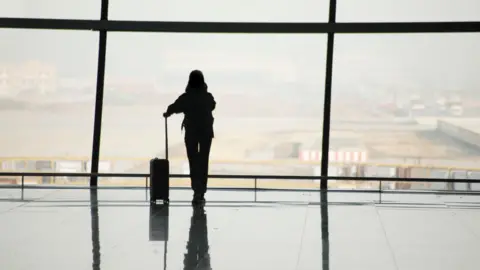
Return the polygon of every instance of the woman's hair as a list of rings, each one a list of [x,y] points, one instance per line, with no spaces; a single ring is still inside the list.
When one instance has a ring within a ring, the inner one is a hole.
[[[186,88],[187,92],[189,89],[205,90],[207,89],[207,85],[205,82],[204,76],[202,72],[199,70],[194,70],[190,73],[188,83]]]

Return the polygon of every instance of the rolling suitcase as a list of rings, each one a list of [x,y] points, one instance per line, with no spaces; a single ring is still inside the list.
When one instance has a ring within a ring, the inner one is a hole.
[[[168,148],[168,132],[167,119],[165,116],[165,151],[166,155],[164,159],[155,158],[150,161],[150,203],[153,204],[160,200],[165,204],[169,204],[169,171]]]

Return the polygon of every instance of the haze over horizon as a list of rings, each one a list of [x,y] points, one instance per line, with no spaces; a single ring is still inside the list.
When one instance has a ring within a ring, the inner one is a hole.
[[[255,87],[254,91],[277,89],[290,84],[307,84],[323,93],[326,45],[326,35],[285,35],[134,33],[108,33],[106,78],[153,78],[172,89],[183,88],[186,77],[191,69],[198,68],[204,70],[208,79],[217,91],[227,91],[233,85],[240,85],[244,88]],[[379,88],[421,92],[467,90],[475,91],[480,88],[480,76],[475,76],[480,66],[480,34],[474,33],[448,34],[428,34],[336,35],[334,57],[334,91],[358,91],[366,87],[375,92]],[[146,0],[139,2],[116,0],[110,2],[110,19],[125,20],[249,21],[327,21],[328,0],[304,0],[295,2],[266,0],[249,4],[244,1],[220,1],[216,0],[200,1],[160,1]],[[0,64],[36,60],[56,66],[60,77],[79,78],[95,82],[98,53],[98,33],[81,31],[0,29],[1,51],[9,51],[0,58]],[[480,20],[480,2],[473,0],[430,0],[419,3],[415,1],[372,0],[362,1],[345,0],[338,3],[337,21],[427,21]],[[98,19],[100,2],[95,0],[75,1],[46,0],[42,1],[12,1],[0,0],[0,17],[20,17]],[[306,91],[312,88],[301,86]]]

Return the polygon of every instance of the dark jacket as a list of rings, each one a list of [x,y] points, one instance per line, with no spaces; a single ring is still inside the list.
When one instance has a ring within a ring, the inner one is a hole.
[[[167,114],[180,113],[184,113],[184,119],[182,123],[182,128],[184,127],[187,134],[202,136],[202,135],[213,136],[213,124],[214,120],[212,112],[216,106],[215,100],[212,94],[208,92],[206,87],[204,88],[187,88],[185,92],[177,98],[175,102],[167,107]]]

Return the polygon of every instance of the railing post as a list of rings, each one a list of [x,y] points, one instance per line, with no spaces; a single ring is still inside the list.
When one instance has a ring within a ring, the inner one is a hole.
[[[469,182],[467,183],[466,184],[467,188],[466,186],[467,191],[472,191],[472,189],[471,184],[473,184]],[[470,180],[471,173],[468,169],[466,172],[466,179],[469,180]]]
[[[145,189],[146,201],[149,201],[148,194],[148,181],[149,177],[147,175],[145,178]]]
[[[258,201],[257,200],[257,178],[255,178],[254,181],[254,202]]]
[[[22,175],[21,182],[21,200],[24,200],[24,175]]]
[[[446,183],[446,187],[447,191],[453,191],[454,189],[454,184],[453,179],[455,178],[454,174],[456,173],[451,171],[453,170],[450,167],[448,170],[447,179],[450,180]]]
[[[378,189],[379,195],[379,201],[381,204],[382,200],[382,195],[381,197],[382,193],[382,180],[380,180],[379,185],[379,191]]]

